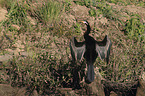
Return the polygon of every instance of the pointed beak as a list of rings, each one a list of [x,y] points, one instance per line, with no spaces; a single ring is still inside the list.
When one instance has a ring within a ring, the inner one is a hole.
[[[86,23],[86,21],[80,21],[78,22]]]

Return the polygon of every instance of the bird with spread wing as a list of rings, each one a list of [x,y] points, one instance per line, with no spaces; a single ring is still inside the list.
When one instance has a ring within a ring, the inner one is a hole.
[[[84,32],[84,37],[85,41],[81,42],[78,42],[75,37],[72,38],[70,42],[70,47],[72,58],[75,61],[79,60],[80,62],[84,56],[85,60],[86,58],[87,68],[87,79],[90,83],[94,81],[94,68],[93,64],[95,61],[98,55],[102,60],[106,59],[105,60],[107,63],[107,65],[109,61],[110,49],[111,45],[112,45],[111,41],[108,36],[107,34],[104,39],[101,41],[96,41],[93,37],[92,38],[89,34],[91,30],[89,23],[86,21],[80,21],[83,22],[85,25],[86,23],[87,29],[85,33]]]

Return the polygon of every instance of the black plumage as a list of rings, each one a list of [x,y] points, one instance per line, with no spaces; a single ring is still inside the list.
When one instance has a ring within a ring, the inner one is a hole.
[[[81,42],[78,42],[75,37],[72,38],[70,44],[71,53],[73,61],[79,60],[80,62],[84,56],[85,60],[86,58],[87,66],[87,79],[90,83],[91,82],[94,80],[94,69],[93,64],[95,61],[98,55],[102,60],[105,59],[108,65],[109,60],[110,50],[111,45],[112,45],[111,41],[107,35],[105,37],[102,41],[96,41],[93,37],[92,38],[89,34],[91,30],[89,23],[86,21],[81,21],[86,24],[87,28],[86,32],[84,33],[84,37],[85,41]]]

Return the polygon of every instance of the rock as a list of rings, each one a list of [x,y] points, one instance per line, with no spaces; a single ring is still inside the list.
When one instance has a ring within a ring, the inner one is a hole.
[[[4,84],[0,84],[0,96],[26,96],[30,93],[27,93],[26,87],[21,88],[15,87],[10,86],[12,85]],[[32,96],[38,96],[38,94],[36,90],[34,90],[31,95]]]
[[[26,91],[27,93],[25,86],[24,88],[20,88],[17,92],[17,95],[15,96],[26,96]]]
[[[65,96],[80,96],[76,94],[74,90],[71,89],[73,88],[61,88],[57,90],[61,91],[59,92]]]
[[[4,54],[6,55],[1,55],[0,58],[1,63],[2,61],[6,61],[13,58],[13,56],[8,54]]]
[[[103,85],[104,84],[101,84],[102,77],[98,71],[98,69],[95,69],[95,75],[96,73],[95,78],[95,79],[92,83],[88,84],[85,84],[85,87],[87,91],[87,94],[90,95],[103,96],[105,96]]]
[[[35,89],[32,94],[34,96],[38,96],[38,93]]]
[[[110,96],[119,96],[113,91],[111,91],[110,94]]]
[[[0,96],[16,96],[17,92],[17,90],[9,85],[5,84],[0,84]]]

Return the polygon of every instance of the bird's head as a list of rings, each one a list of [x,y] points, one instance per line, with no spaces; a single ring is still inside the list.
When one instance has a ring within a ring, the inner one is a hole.
[[[91,29],[89,24],[88,21],[78,21],[81,22],[85,24],[86,24],[87,28],[86,32],[83,34],[88,35],[90,33]]]
[[[87,25],[89,25],[88,21],[79,21]]]

